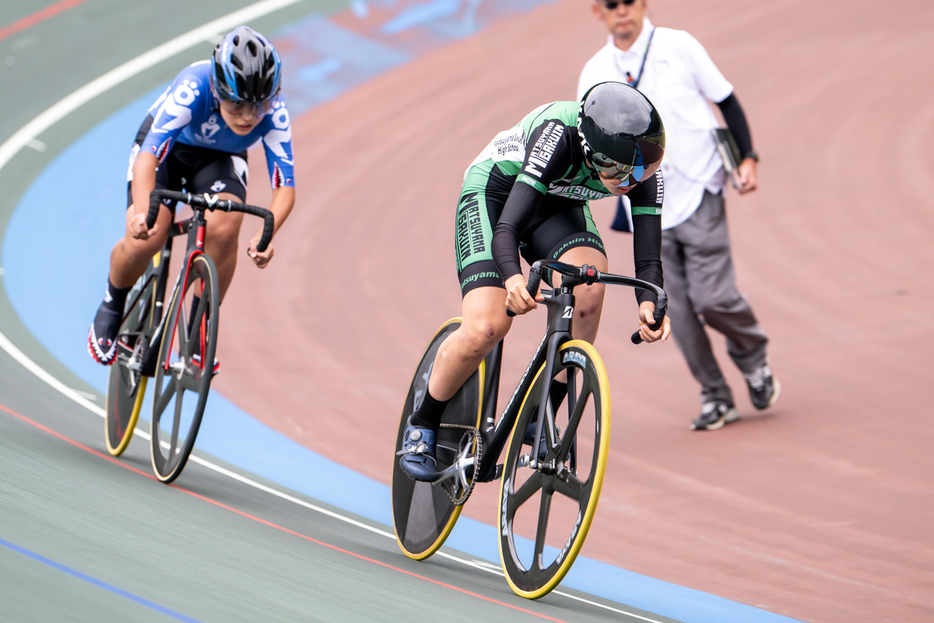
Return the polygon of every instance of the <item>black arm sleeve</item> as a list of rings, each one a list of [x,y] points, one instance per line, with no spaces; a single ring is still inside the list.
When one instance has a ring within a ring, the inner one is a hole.
[[[522,273],[519,257],[519,238],[528,226],[536,210],[543,198],[542,194],[526,183],[516,182],[511,190],[499,219],[494,228],[491,246],[493,259],[504,282],[511,276]]]
[[[652,283],[660,287],[664,287],[663,269],[661,258],[661,244],[662,238],[661,215],[633,214],[633,246],[635,273],[636,278]],[[654,293],[638,289],[635,292],[638,303],[648,300],[654,302],[655,298]]]
[[[753,149],[750,131],[748,125],[744,112],[739,102],[734,93],[731,93],[727,98],[717,104],[722,113],[727,126],[733,135],[739,149],[740,153],[743,157]]]

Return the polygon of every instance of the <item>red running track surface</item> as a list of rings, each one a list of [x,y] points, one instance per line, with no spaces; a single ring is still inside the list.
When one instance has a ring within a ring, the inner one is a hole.
[[[648,13],[656,24],[686,29],[700,40],[737,90],[762,158],[758,193],[727,198],[739,282],[772,339],[770,356],[784,393],[772,411],[755,413],[717,335],[717,352],[738,399],[742,420],[717,432],[690,432],[687,426],[698,410],[698,390],[674,344],[631,346],[637,308],[629,291],[610,289],[598,345],[612,380],[614,421],[609,471],[599,509],[583,554],[633,571],[804,620],[818,622],[934,620],[934,460],[929,450],[934,440],[934,287],[934,211],[929,187],[934,163],[934,108],[930,103],[934,38],[934,5],[928,0],[897,0],[887,3],[789,0],[781,3],[651,1]],[[540,103],[574,97],[578,70],[606,39],[584,0],[562,0],[492,27],[387,74],[309,112],[294,123],[299,199],[291,218],[275,240],[276,258],[266,271],[254,270],[245,257],[226,301],[220,356],[225,366],[214,388],[273,428],[321,454],[388,485],[399,410],[421,349],[436,327],[460,310],[453,256],[453,214],[463,171],[490,138]],[[518,319],[508,340],[504,385],[517,378],[543,327],[541,313]],[[607,242],[612,271],[631,274],[631,240],[608,230],[614,205],[607,199],[593,208]],[[480,485],[464,513],[488,524],[495,523],[498,486]],[[251,202],[268,202],[268,190],[255,183]],[[266,179],[261,158],[254,158],[254,180]]]

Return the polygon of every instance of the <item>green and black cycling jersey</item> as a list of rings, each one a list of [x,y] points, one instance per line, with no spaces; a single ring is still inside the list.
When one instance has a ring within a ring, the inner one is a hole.
[[[591,246],[603,250],[602,242],[590,216],[588,201],[612,196],[585,161],[577,125],[579,102],[563,101],[541,106],[530,113],[512,128],[498,134],[468,168],[458,210],[457,233],[457,260],[463,288],[468,265],[488,259],[492,261],[503,282],[514,274],[521,274],[520,253],[529,261],[545,258],[547,252],[554,259],[570,246]],[[663,175],[659,171],[627,192],[633,211],[636,277],[662,286],[661,245],[661,212],[664,194]],[[545,243],[534,240],[544,223],[553,219],[561,220],[563,211],[576,211],[581,214],[577,225],[565,224],[561,236],[550,235]],[[526,249],[538,246],[532,255]]]

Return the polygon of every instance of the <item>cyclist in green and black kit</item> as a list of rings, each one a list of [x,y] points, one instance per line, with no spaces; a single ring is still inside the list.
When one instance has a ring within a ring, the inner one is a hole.
[[[435,438],[445,406],[512,325],[505,309],[521,315],[535,309],[543,297],[529,295],[520,264],[520,255],[530,263],[542,259],[589,265],[604,273],[608,268],[603,243],[589,211],[589,200],[626,194],[632,206],[635,276],[662,287],[661,240],[661,215],[664,187],[659,166],[665,150],[665,130],[653,104],[636,89],[618,82],[603,82],[592,87],[580,102],[564,101],[544,105],[529,113],[518,125],[497,135],[466,171],[456,217],[456,259],[462,294],[462,325],[442,343],[432,369],[427,394],[410,419],[405,432],[401,467],[413,479],[431,481],[436,477]],[[598,330],[605,286],[597,284],[576,289],[575,337],[593,343]],[[656,331],[650,330],[655,306],[652,295],[638,290],[640,335],[646,343],[666,339],[671,332],[668,318]],[[557,401],[567,390],[558,382],[551,391]]]

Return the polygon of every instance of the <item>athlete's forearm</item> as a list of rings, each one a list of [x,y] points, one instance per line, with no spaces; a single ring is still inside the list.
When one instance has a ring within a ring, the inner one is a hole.
[[[661,215],[634,214],[633,219],[633,247],[635,274],[636,278],[650,282],[660,287],[664,287],[663,268],[661,258],[661,242],[662,238]],[[647,300],[654,300],[654,294],[641,290],[636,290],[637,299],[640,303]]]
[[[542,195],[531,186],[524,183],[516,183],[513,187],[494,230],[491,245],[491,249],[494,261],[500,274],[504,281],[516,274],[522,275],[519,252],[519,241],[542,199]]]
[[[294,206],[296,194],[294,187],[281,186],[272,191],[272,197],[269,209],[274,215],[274,227],[273,236],[278,231],[282,224],[286,221]]]
[[[146,152],[142,152],[138,154],[133,166],[133,178],[131,187],[134,210],[136,214],[147,214],[149,207],[149,194],[155,189],[156,177],[156,170],[158,161],[155,155]]]

